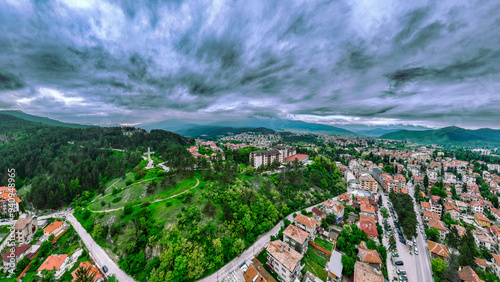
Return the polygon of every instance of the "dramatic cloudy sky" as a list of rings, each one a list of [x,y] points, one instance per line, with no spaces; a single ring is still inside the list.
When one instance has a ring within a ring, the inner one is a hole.
[[[174,118],[229,119],[250,116],[273,116],[331,123],[403,123],[433,126],[457,125],[470,128],[483,127],[500,128],[500,1],[378,1],[269,1],[265,0],[237,1],[148,1],[85,1],[67,0],[49,1],[2,0],[0,6],[0,109],[17,109],[66,121],[103,124],[150,122]]]

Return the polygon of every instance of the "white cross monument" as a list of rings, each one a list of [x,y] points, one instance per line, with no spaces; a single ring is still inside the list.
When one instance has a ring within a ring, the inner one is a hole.
[[[148,152],[142,154],[149,156],[148,157],[148,165],[145,167],[148,169],[155,167],[153,166],[153,162],[151,158],[151,155],[155,153],[154,151],[150,151],[150,147],[148,147]]]

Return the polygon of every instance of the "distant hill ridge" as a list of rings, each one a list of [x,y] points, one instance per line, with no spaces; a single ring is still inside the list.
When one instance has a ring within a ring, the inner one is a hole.
[[[403,130],[385,134],[379,137],[382,139],[405,140],[417,143],[430,144],[457,145],[465,146],[488,145],[500,145],[500,130],[485,128],[474,130],[469,130],[454,126],[433,130],[415,131]]]
[[[62,122],[45,117],[36,116],[25,113],[23,111],[17,110],[0,110],[0,114],[8,115],[16,117],[24,120],[29,121],[36,123],[40,123],[51,126],[57,126],[75,128],[85,128],[94,127],[92,126],[79,124],[67,123]]]

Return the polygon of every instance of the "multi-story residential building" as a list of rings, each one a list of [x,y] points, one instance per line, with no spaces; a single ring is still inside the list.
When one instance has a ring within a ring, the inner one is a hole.
[[[490,221],[484,214],[480,213],[475,213],[474,216],[475,221],[481,226],[484,227],[489,227],[491,223]]]
[[[361,262],[369,264],[370,266],[375,268],[379,270],[381,269],[382,261],[377,251],[378,250],[371,250],[366,248],[366,244],[359,246],[358,249],[358,256]]]
[[[316,231],[317,221],[314,219],[301,214],[298,214],[295,219],[296,225],[309,233],[311,237],[311,239],[313,239],[316,233]]]
[[[452,173],[448,172],[445,172],[444,179],[443,183],[448,183],[453,185],[457,183],[456,179],[456,175]]]
[[[321,203],[321,207],[325,210],[325,212],[329,214],[334,213],[337,219],[343,217],[345,207],[342,204],[331,199],[329,199]]]
[[[458,276],[458,282],[484,282],[483,280],[479,279],[479,278],[475,271],[469,266],[464,266],[466,267],[459,267]]]
[[[50,225],[43,229],[44,233],[44,236],[48,237],[51,235],[57,236],[55,235],[59,233],[59,232],[63,230],[64,226],[62,221],[54,221],[54,222],[50,224]]]
[[[459,219],[460,211],[456,205],[452,203],[448,202],[447,201],[444,205],[445,213],[450,213],[450,214],[452,218],[453,219],[458,221]]]
[[[371,216],[365,214],[361,214],[360,217],[359,226],[360,224],[360,229],[363,230],[368,237],[370,239],[374,239],[378,237],[378,233],[376,225],[375,218]]]
[[[20,205],[21,201],[17,196],[17,191],[15,188],[5,187],[0,187],[0,214],[4,214],[17,213],[20,211]]]
[[[477,201],[474,201],[470,203],[470,207],[472,212],[475,213],[481,213],[481,215],[484,211],[484,207]]]
[[[26,243],[30,242],[33,238],[34,233],[37,231],[37,218],[35,217],[22,217],[24,218],[19,218],[14,227],[15,237],[15,241],[18,243]]]
[[[492,262],[492,266],[493,270],[497,277],[500,277],[500,255],[496,254],[492,254],[493,258]]]
[[[427,170],[427,172],[426,172],[430,182],[436,182],[437,180],[437,176],[438,178],[437,172],[433,170]]]
[[[266,250],[268,254],[268,258],[267,265],[284,281],[288,282],[293,281],[296,279],[300,279],[301,271],[303,267],[300,262],[303,257],[302,255],[280,240],[276,240],[269,243],[268,248],[267,246]]]
[[[307,250],[307,248],[309,240],[309,233],[305,231],[300,228],[290,224],[283,232],[283,241],[291,247],[298,252],[303,255]]]
[[[11,268],[15,268],[18,262],[25,256],[30,253],[31,253],[31,245],[27,244],[24,244],[20,245],[16,245],[5,252],[2,257],[4,270],[7,270]],[[14,248],[13,252],[12,248]]]
[[[359,177],[360,185],[360,189],[369,191],[376,192],[378,189],[378,184],[373,177],[369,174],[363,174]]]
[[[455,199],[455,204],[460,211],[460,212],[465,211],[467,211],[469,206],[470,205],[462,201],[456,200]]]
[[[491,250],[494,246],[496,250],[496,243],[487,233],[480,229],[477,229],[473,231],[473,235],[476,243],[479,249],[486,249]]]
[[[429,218],[428,221],[429,228],[435,228],[439,230],[440,238],[439,238],[441,242],[444,242],[447,232],[447,230],[442,221],[433,218]]]
[[[433,212],[439,214],[440,217],[442,213],[442,208],[441,204],[439,204],[436,200],[432,199],[430,199],[429,202],[431,206],[431,212]]]
[[[499,220],[500,222],[500,210],[499,210],[495,208],[491,208],[490,210],[492,214],[498,222]]]
[[[284,163],[286,159],[292,156],[296,155],[296,149],[291,146],[286,146],[282,145],[281,141],[279,141],[277,146],[272,146],[269,150],[261,151],[257,151],[251,152],[249,158],[249,162],[254,168],[258,168],[262,165],[268,165],[274,163],[272,162]],[[307,161],[308,155],[295,156],[301,161]],[[295,158],[288,160],[293,161]]]

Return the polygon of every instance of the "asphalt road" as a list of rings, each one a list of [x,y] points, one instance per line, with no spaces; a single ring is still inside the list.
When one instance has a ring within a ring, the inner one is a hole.
[[[388,265],[389,277],[398,277],[395,269],[403,269],[407,271],[408,282],[433,281],[430,263],[430,257],[427,250],[427,244],[425,238],[420,232],[420,228],[417,229],[417,241],[418,255],[414,254],[413,246],[410,253],[410,249],[407,245],[400,242],[397,232],[395,232],[395,227],[392,215],[388,220],[392,227],[395,233],[395,237],[397,244],[397,251],[399,255],[399,260],[403,261],[404,265],[400,266],[391,265]],[[389,197],[383,195],[384,206],[388,208]],[[420,216],[417,211],[417,218],[421,224],[422,222]],[[408,193],[412,196],[413,190],[408,189]],[[388,257],[390,260],[391,253],[388,253]]]
[[[122,270],[119,267],[106,253],[93,239],[85,229],[81,225],[72,213],[68,213],[67,218],[66,218],[71,224],[77,232],[80,237],[91,254],[100,269],[105,265],[108,269],[107,276],[113,274],[118,281],[123,282],[135,281],[132,277],[128,275]]]
[[[237,270],[242,263],[252,259],[253,257],[258,255],[258,253],[261,249],[265,248],[270,241],[270,236],[278,233],[280,229],[283,225],[283,221],[280,221],[276,226],[269,231],[264,234],[249,248],[237,257],[232,260],[225,265],[215,273],[197,281],[204,282],[208,282],[221,281],[232,272]],[[320,205],[320,203],[306,208],[306,211],[311,211],[313,207]],[[288,220],[293,221],[293,213],[286,217]],[[334,200],[338,200],[338,197],[335,197]]]

